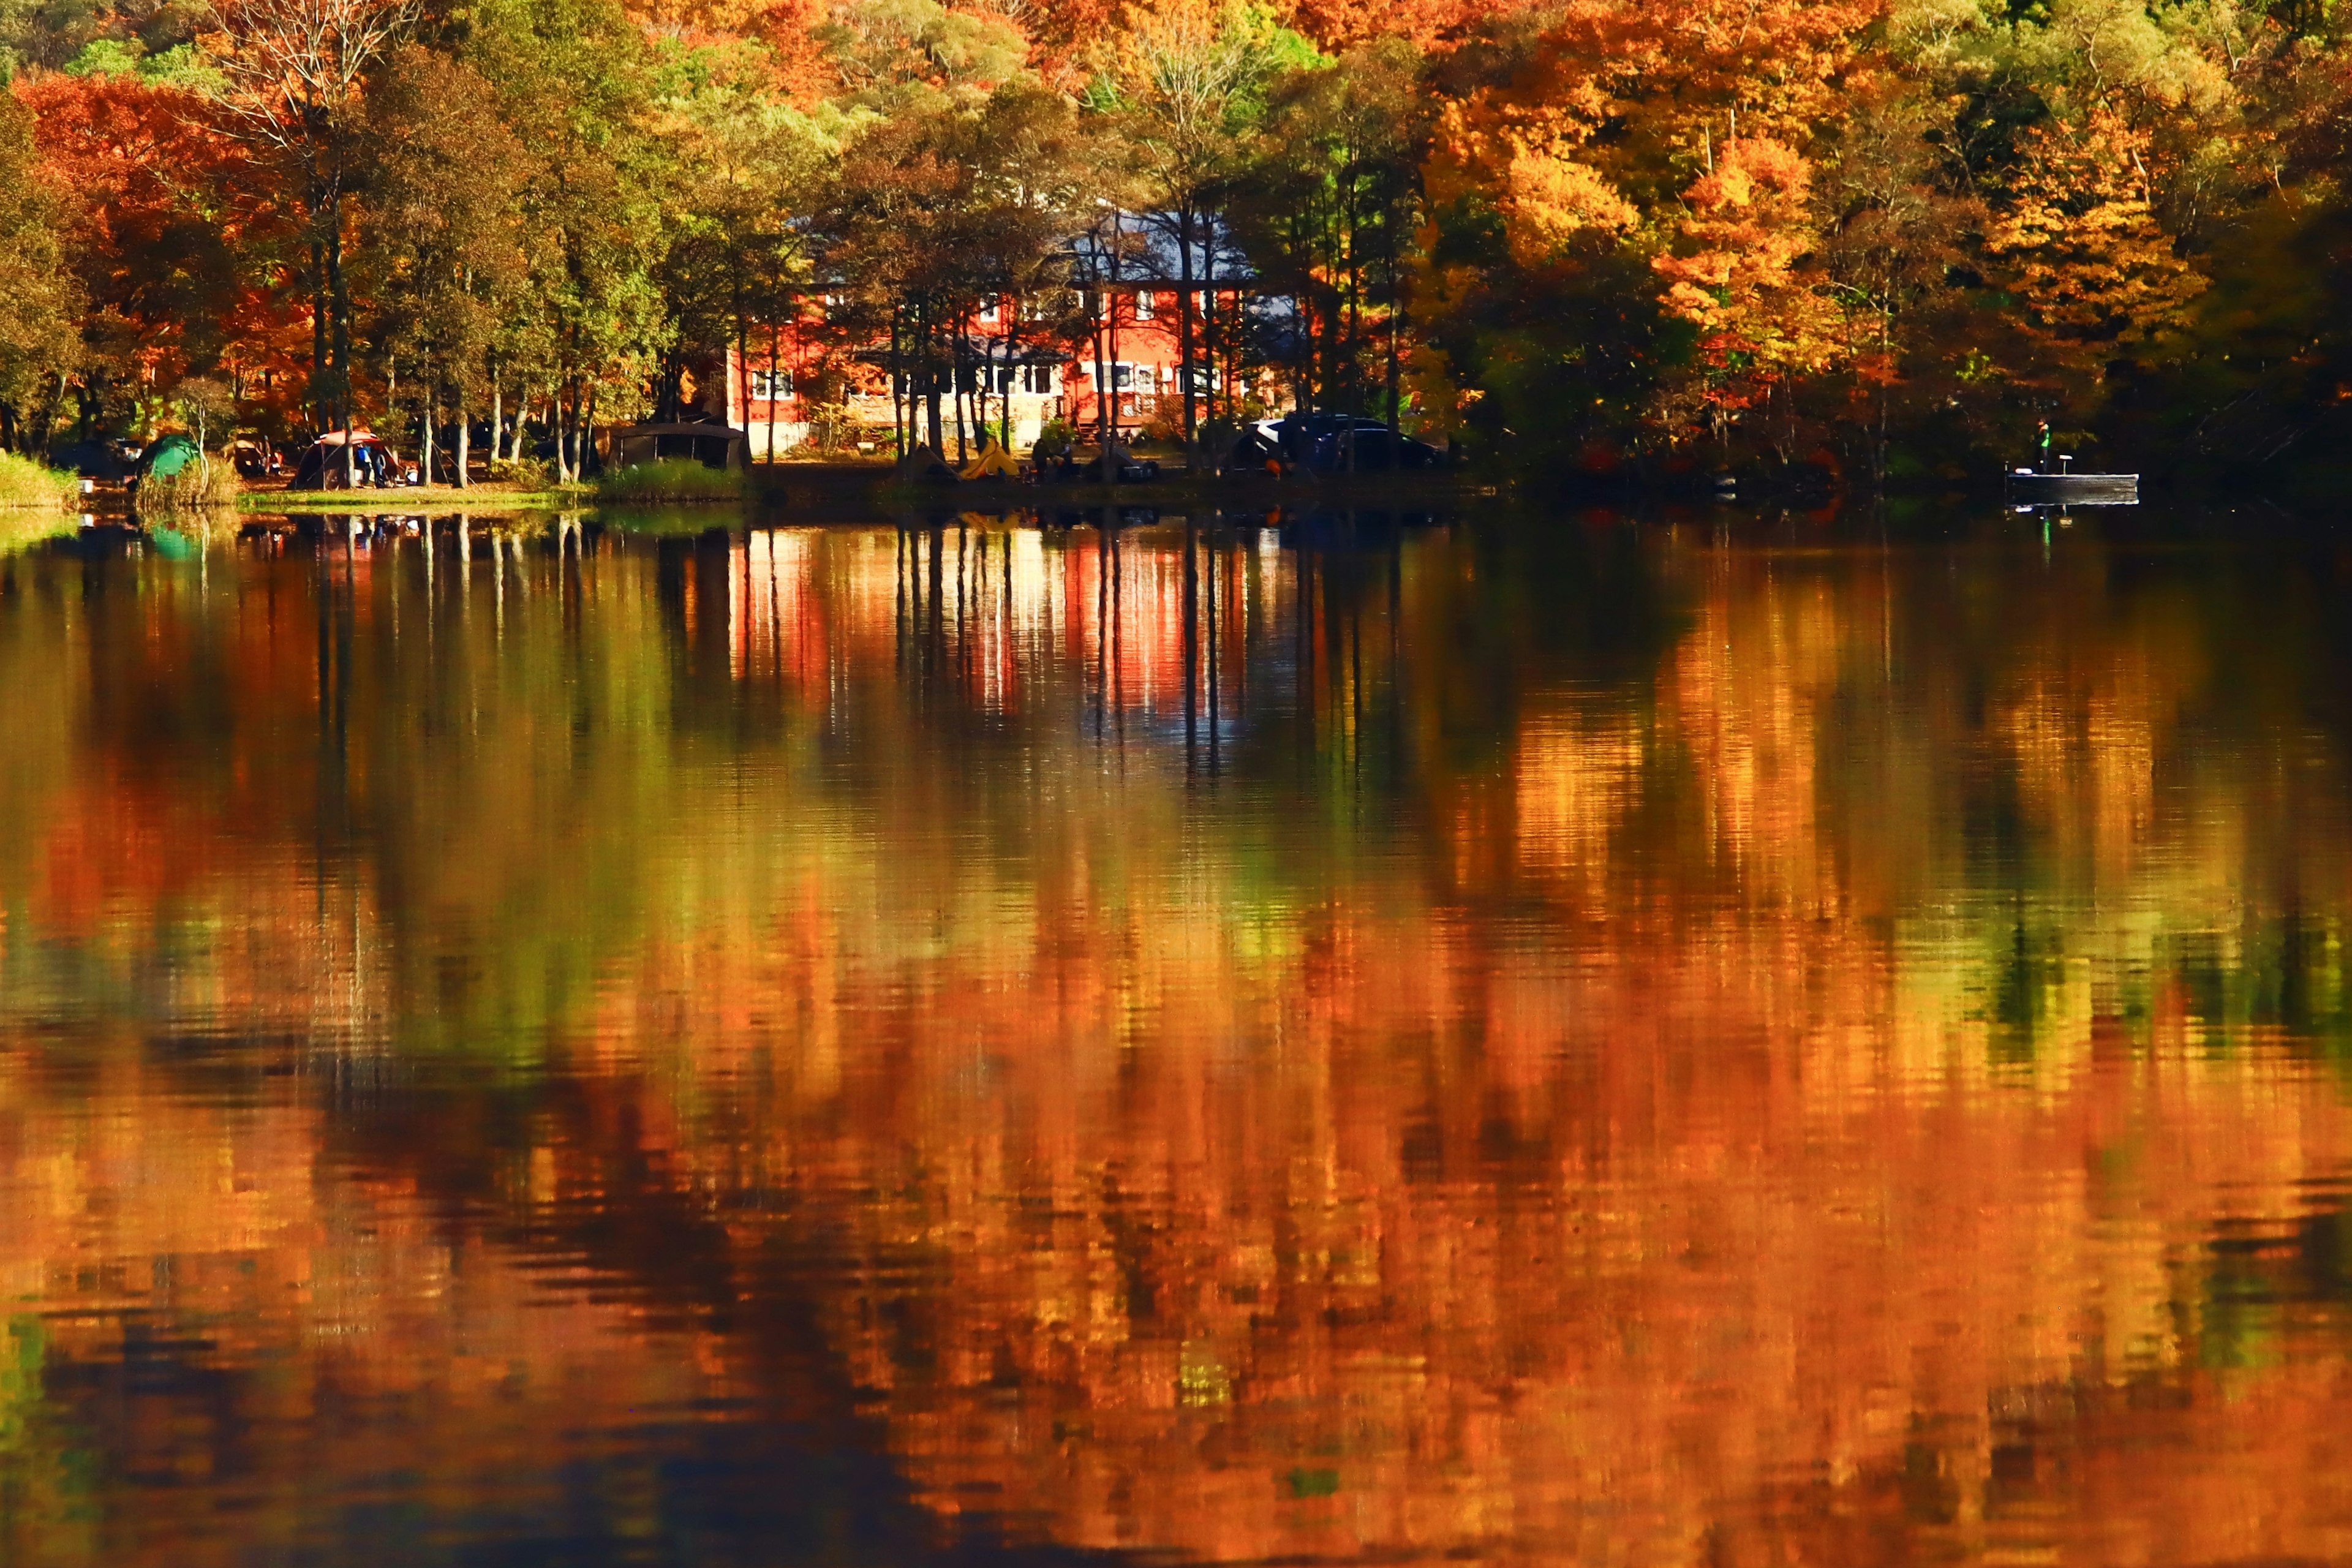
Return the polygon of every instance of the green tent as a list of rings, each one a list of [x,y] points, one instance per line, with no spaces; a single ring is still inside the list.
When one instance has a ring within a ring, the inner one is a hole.
[[[161,437],[149,447],[142,465],[143,475],[149,478],[170,479],[198,461],[200,455],[196,443],[185,435],[173,434]]]

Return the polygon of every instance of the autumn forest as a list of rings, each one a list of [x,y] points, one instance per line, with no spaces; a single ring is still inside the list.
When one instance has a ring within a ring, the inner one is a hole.
[[[710,357],[775,321],[806,321],[846,378],[885,341],[910,386],[952,381],[961,327],[1013,297],[1044,341],[1083,339],[1107,256],[1174,290],[1191,365],[1175,437],[1286,405],[1366,413],[1480,458],[1586,473],[1746,466],[1895,486],[1947,483],[2023,455],[2045,421],[2064,446],[2190,479],[2308,486],[2347,397],[2352,70],[2344,19],[2319,0],[0,0],[0,445],[26,452],[212,418],[285,437],[357,417],[397,432],[499,412],[571,471],[585,461],[584,427],[676,408]]]

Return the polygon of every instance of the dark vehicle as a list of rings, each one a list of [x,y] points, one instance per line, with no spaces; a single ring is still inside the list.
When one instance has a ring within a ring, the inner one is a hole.
[[[1066,447],[1056,455],[1034,456],[1033,474],[1036,482],[1046,484],[1083,484],[1098,482],[1103,478],[1103,465],[1099,456],[1082,458]],[[1153,483],[1162,476],[1158,459],[1139,458],[1123,447],[1113,447],[1114,483]]]
[[[1286,462],[1321,472],[1371,471],[1433,468],[1443,465],[1444,456],[1436,447],[1394,431],[1384,423],[1358,416],[1329,413],[1289,416],[1257,429],[1279,448]]]
[[[614,430],[610,443],[614,467],[627,467],[671,458],[689,458],[708,468],[737,473],[744,470],[744,431],[720,424],[671,423],[645,423]]]
[[[1444,456],[1437,447],[1399,433],[1383,422],[1343,414],[1292,414],[1278,421],[1262,422],[1235,446],[1235,466],[1255,468],[1277,453],[1285,466],[1305,468],[1320,472],[1367,471],[1433,468],[1444,465]]]
[[[1394,469],[1426,469],[1443,466],[1444,455],[1434,447],[1394,431],[1384,426],[1360,423],[1352,431],[1328,434],[1318,441],[1309,465],[1322,471],[1385,471]]]
[[[52,466],[72,471],[83,478],[108,480],[123,479],[134,469],[138,457],[137,447],[129,448],[127,456],[123,443],[94,439],[67,443],[51,453]]]
[[[344,454],[345,432],[333,430],[320,437],[300,458],[289,488],[298,489],[343,489],[347,482],[358,486],[381,488],[404,483],[405,475],[388,447],[368,429],[358,429],[350,433],[352,451],[348,471]]]
[[[232,461],[238,474],[247,479],[261,479],[281,471],[282,463],[273,445],[263,437],[241,437],[234,442],[231,453]]]

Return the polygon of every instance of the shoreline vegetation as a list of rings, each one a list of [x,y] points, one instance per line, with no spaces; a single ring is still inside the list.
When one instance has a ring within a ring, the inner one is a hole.
[[[1213,461],[1251,419],[1289,410],[1372,421],[1561,493],[1730,474],[1740,489],[1890,494],[1969,488],[2042,456],[2173,488],[2314,497],[2332,488],[2352,426],[2352,7],[2161,0],[1586,0],[1549,6],[1508,0],[1048,0],[1015,7],[861,0],[750,12],[698,0],[649,11],[620,0],[201,0],[186,9],[92,1],[0,12],[0,447],[101,472],[108,444],[226,433],[296,465],[320,432],[368,430],[428,474],[546,466],[544,494],[691,500],[705,480],[600,478],[599,441],[619,427],[720,420],[761,455],[783,439],[965,461],[988,432],[1099,439],[1103,402],[1118,405],[1118,439]]]
[[[0,554],[11,553],[42,541],[73,532],[79,527],[79,479],[15,454],[0,452]]]
[[[1255,499],[1430,506],[1494,496],[1508,483],[1470,471],[1421,475],[1299,475],[1289,478],[1173,473],[1155,481],[1106,485],[1095,480],[1041,485],[1021,480],[945,483],[908,479],[888,465],[859,464],[829,468],[802,463],[758,468],[746,477],[711,472],[714,483],[698,483],[689,476],[666,475],[645,486],[617,483],[559,489],[503,488],[493,484],[322,490],[247,489],[236,499],[241,512],[269,514],[478,513],[588,510],[656,505],[742,507],[786,510],[845,501],[986,507],[1012,504],[1032,510],[1078,507],[1245,503]]]
[[[26,511],[62,513],[75,510],[80,482],[76,475],[52,468],[32,458],[0,450],[0,510],[13,513]]]

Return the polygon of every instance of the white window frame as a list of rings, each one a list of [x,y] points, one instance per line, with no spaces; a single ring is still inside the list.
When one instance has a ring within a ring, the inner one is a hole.
[[[1154,290],[1139,289],[1134,295],[1134,318],[1140,322],[1155,320],[1156,300]]]
[[[788,367],[753,369],[751,373],[751,400],[754,402],[770,403],[788,400],[793,396],[792,370]]]

